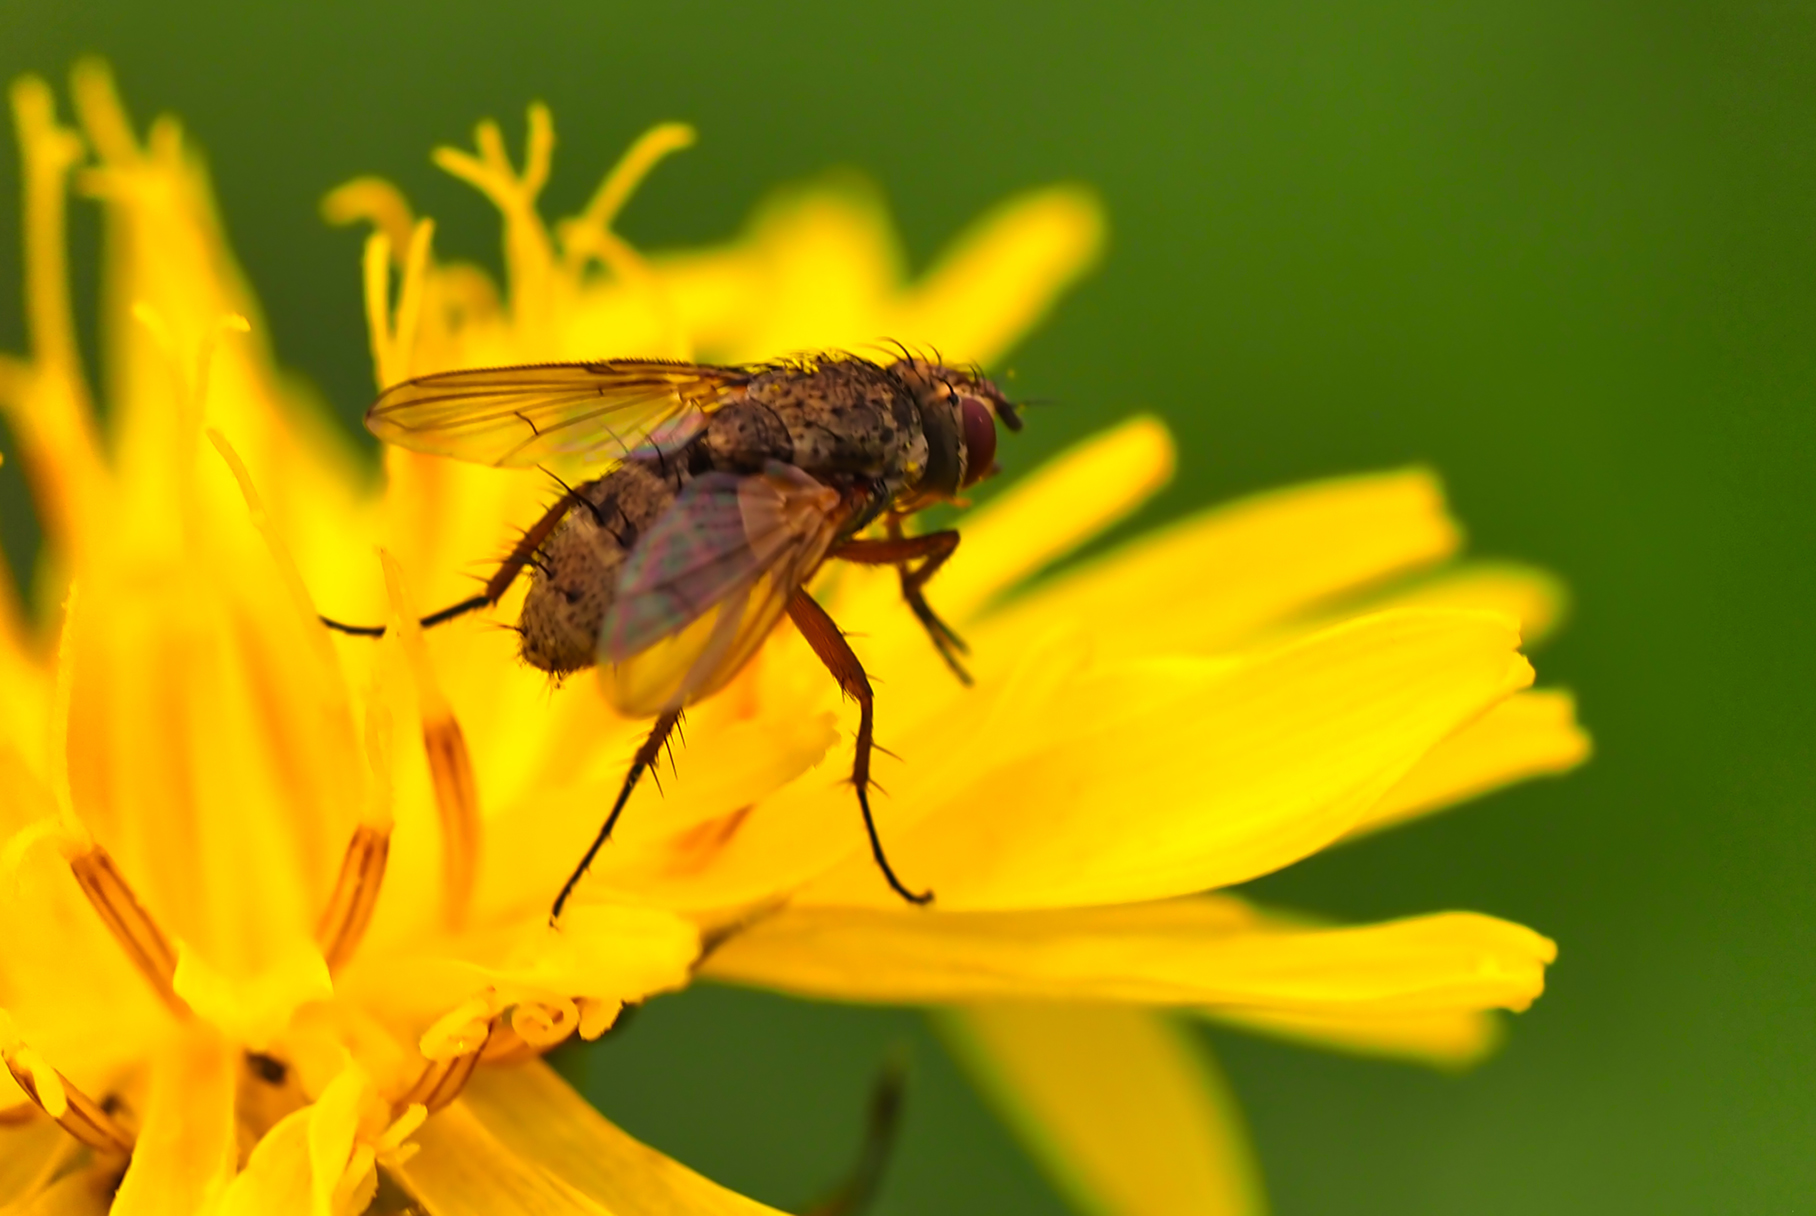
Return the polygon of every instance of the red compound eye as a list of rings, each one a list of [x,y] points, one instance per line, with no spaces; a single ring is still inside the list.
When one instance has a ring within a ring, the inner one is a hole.
[[[986,404],[977,398],[967,396],[961,400],[961,415],[967,461],[964,488],[974,485],[989,473],[994,463],[997,437],[993,413]]]

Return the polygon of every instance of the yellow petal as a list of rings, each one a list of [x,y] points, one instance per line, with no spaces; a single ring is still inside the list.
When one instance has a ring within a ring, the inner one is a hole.
[[[287,1025],[296,1009],[307,1002],[332,998],[335,989],[325,961],[315,944],[297,941],[286,955],[248,977],[233,976],[216,969],[198,952],[180,943],[173,987],[194,1012],[230,1038],[261,1050]]]
[[[1217,508],[1141,538],[1065,574],[1008,605],[974,633],[973,646],[1006,645],[1043,622],[1063,617],[1086,625],[1102,657],[1207,652],[1236,645],[1254,632],[1337,596],[1450,556],[1460,541],[1458,529],[1445,513],[1441,489],[1431,473],[1418,469],[1334,480],[1271,493]],[[936,584],[943,598],[949,584]]]
[[[1589,736],[1576,722],[1574,696],[1559,690],[1537,690],[1512,696],[1438,745],[1374,805],[1349,833],[1353,836],[1375,831],[1455,804],[1530,777],[1565,772],[1588,759],[1591,747]]]
[[[535,204],[549,173],[554,142],[552,118],[546,105],[537,101],[529,106],[523,168],[519,171],[510,162],[500,127],[489,118],[475,126],[477,156],[449,147],[437,147],[431,157],[440,167],[484,193],[503,214],[505,258],[514,341],[534,360],[557,356],[549,347],[556,278],[552,242]]]
[[[1141,415],[1087,439],[1044,465],[994,502],[967,517],[960,546],[938,575],[936,598],[941,612],[957,622],[976,614],[989,600],[1130,514],[1168,481],[1174,468],[1174,446],[1163,422]],[[870,595],[883,609],[900,614],[900,592],[895,579],[879,580]],[[873,606],[842,595],[839,609],[859,614],[876,610]]]
[[[284,1117],[258,1141],[242,1170],[225,1190],[220,1207],[220,1216],[355,1216],[359,1209],[337,1204],[337,1187],[354,1152],[361,1114],[373,1101],[370,1080],[357,1068],[347,1068],[331,1082],[315,1102]]]
[[[598,1202],[616,1216],[758,1216],[775,1210],[729,1191],[629,1136],[606,1119],[540,1060],[517,1067],[485,1068],[475,1073],[460,1101],[505,1147]]]
[[[1502,1040],[1503,1018],[1493,1013],[1467,1011],[1381,1015],[1366,1013],[1309,1014],[1297,1011],[1259,1010],[1200,1011],[1211,1019],[1247,1030],[1308,1045],[1360,1055],[1411,1061],[1453,1071],[1470,1066],[1492,1052]]]
[[[304,634],[320,627],[301,619],[249,523],[244,502],[227,468],[212,458],[198,469],[199,481],[231,496],[229,507],[205,513],[206,531],[194,560],[151,560],[123,548],[96,562],[86,610],[77,618],[68,747],[72,799],[83,820],[105,841],[152,916],[168,935],[186,940],[223,971],[245,977],[269,965],[307,934],[328,891],[366,781],[357,742],[345,715],[325,715],[323,659]]]
[[[493,991],[500,1006],[519,1000],[562,1000],[582,997],[633,1002],[655,993],[685,986],[700,945],[695,925],[668,910],[581,903],[566,910],[559,928],[549,926],[546,905],[521,920],[438,943],[418,943],[403,957],[372,949],[357,956],[337,982],[339,995],[383,1012],[396,1021],[420,1029],[482,992]]]
[[[165,1006],[113,937],[75,880],[50,818],[9,837],[0,853],[0,942],[0,977],[10,1014],[17,1019],[21,1033],[79,1086],[103,1091],[133,1059],[155,1048],[170,1026]]]
[[[605,889],[607,876],[626,866],[684,867],[708,852],[715,837],[709,826],[773,795],[820,763],[839,736],[834,718],[825,713],[766,714],[755,720],[732,717],[728,693],[690,712],[675,752],[676,777],[642,781],[594,869],[597,880],[579,888],[583,900],[591,888]],[[529,789],[488,824],[488,849],[479,906],[491,913],[546,911],[549,902],[597,832],[624,779],[631,748],[592,747],[593,770],[585,781]],[[691,849],[675,838],[699,839],[699,848]]]
[[[1261,1184],[1236,1104],[1204,1047],[1161,1014],[1122,1007],[1067,1004],[987,1004],[953,1010],[940,1019],[948,1037],[1044,1167],[1082,1211],[1107,1216],[1238,1216],[1266,1211]]]
[[[92,1165],[62,1177],[20,1210],[19,1216],[109,1216],[114,1198],[115,1170],[103,1165]]]
[[[1059,906],[1163,898],[1240,882],[1291,863],[1343,836],[1433,746],[1533,679],[1510,619],[1487,614],[1411,610],[1358,619],[1277,651],[1238,663],[1178,659],[1114,669],[1047,694],[982,735],[977,720],[947,715],[958,735],[904,770],[897,788],[900,804],[929,810],[911,830],[893,826],[894,800],[884,806],[881,820],[895,870],[933,888],[940,907],[951,910]],[[814,903],[889,903],[867,857],[856,856],[808,888],[801,898]],[[1016,759],[993,768],[989,741],[1006,735]],[[983,768],[958,781],[962,760]],[[1053,746],[1027,749],[1028,739],[1053,739]],[[812,851],[798,835],[791,847]]]
[[[1556,953],[1552,942],[1520,926],[1476,914],[1448,913],[1351,928],[1306,927],[1266,916],[1231,897],[1205,896],[1158,903],[1020,913],[972,913],[824,908],[786,908],[725,941],[703,964],[702,975],[814,997],[896,1003],[935,1003],[1001,999],[1089,1000],[1383,1017],[1526,1007],[1543,989],[1544,967]]]
[[[1102,244],[1103,216],[1096,199],[1080,187],[1062,186],[1033,191],[1005,202],[958,237],[919,284],[904,285],[904,258],[886,208],[873,184],[851,175],[835,175],[781,191],[760,207],[742,238],[721,249],[662,257],[654,261],[663,303],[707,358],[729,363],[804,349],[872,349],[887,336],[934,347],[954,361],[994,362],[1045,313],[1056,297],[1094,261]],[[605,292],[590,292],[585,305],[593,331],[608,335]],[[644,341],[647,321],[633,313],[616,326]]]
[[[1368,604],[1370,611],[1396,607],[1440,607],[1484,610],[1502,613],[1519,620],[1523,640],[1529,648],[1548,638],[1560,625],[1568,609],[1569,593],[1560,580],[1547,572],[1514,563],[1492,562],[1473,562],[1405,588],[1397,590]]]
[[[866,179],[846,172],[780,190],[758,208],[743,238],[724,250],[656,260],[656,268],[683,324],[705,356],[725,363],[767,358],[793,350],[856,346],[878,341],[889,296],[901,281],[903,257],[880,192]]]
[[[42,79],[26,75],[12,84],[11,97],[22,164],[25,306],[33,359],[30,367],[8,360],[0,382],[0,403],[33,470],[38,508],[46,536],[59,547],[76,546],[98,515],[107,515],[113,486],[103,462],[79,358],[70,299],[65,235],[68,174],[84,155],[81,138],[57,122],[53,95]]]
[[[657,991],[684,986],[698,949],[698,933],[692,924],[666,910],[579,903],[564,915],[559,928],[544,923],[527,933],[504,965],[487,977],[499,986],[518,985],[544,988],[576,996],[638,999]]]
[[[366,1203],[348,1204],[349,1183],[363,1180],[346,1178],[350,1167],[362,1175],[357,1139],[364,1118],[382,1126],[389,1107],[376,1092],[369,1076],[357,1066],[349,1067],[336,1077],[309,1108],[307,1144],[311,1196],[316,1216],[356,1216]]]
[[[486,1127],[461,1100],[432,1117],[413,1137],[421,1151],[389,1166],[389,1171],[430,1216],[496,1216],[500,1213],[534,1213],[538,1216],[617,1216],[516,1150]]]
[[[29,782],[48,798],[49,776],[44,748],[31,743],[49,737],[52,684],[50,667],[32,652],[22,633],[0,628],[0,684],[8,693],[0,702],[0,748],[4,746],[6,757],[0,764],[13,771],[0,777],[0,834],[15,831],[43,812],[41,807],[8,789],[16,780],[19,789]]]
[[[58,1124],[33,1112],[26,1112],[23,1122],[0,1126],[0,1210],[13,1211],[10,1206],[37,1194],[51,1179],[77,1145]],[[10,1072],[6,1074],[7,1092],[0,1100],[13,1113],[19,1113],[21,1104],[29,1101],[11,1080]]]
[[[323,521],[323,509],[350,505],[358,478],[348,447],[322,412],[306,406],[276,372],[259,309],[228,248],[203,167],[174,119],[164,117],[152,123],[143,142],[136,136],[104,65],[90,59],[72,73],[72,93],[99,162],[80,176],[81,188],[103,201],[110,237],[105,250],[102,339],[111,388],[111,419],[122,501],[107,526],[147,551],[180,543],[171,506],[190,457],[197,411],[230,437],[259,481],[271,513],[283,525],[308,514],[331,529],[345,519]],[[196,354],[218,335],[220,320],[230,314],[251,318],[252,334],[218,346],[205,374],[197,370]],[[135,309],[160,317],[164,340],[129,319]],[[211,509],[231,510],[229,498],[214,496]],[[205,384],[210,387],[203,400],[190,400]]]
[[[155,1059],[148,1104],[133,1155],[111,1212],[117,1216],[191,1216],[233,1176],[236,1154],[234,1099],[238,1052],[207,1030],[193,1030],[175,1039],[169,1048]]]
[[[254,1148],[243,1171],[233,1178],[220,1203],[221,1216],[314,1216],[308,1151],[311,1107],[291,1112],[266,1132]]]
[[[1105,219],[1102,205],[1091,191],[1078,186],[1057,186],[1016,196],[995,207],[954,240],[922,281],[897,304],[892,321],[881,330],[936,349],[946,358],[990,364],[998,359],[1043,318],[1061,292],[1096,261],[1104,240]]]

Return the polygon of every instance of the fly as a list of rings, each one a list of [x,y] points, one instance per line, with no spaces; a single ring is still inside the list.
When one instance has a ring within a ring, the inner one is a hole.
[[[903,520],[929,506],[950,501],[994,470],[997,422],[1019,431],[1017,410],[979,370],[908,356],[886,363],[831,353],[763,364],[721,366],[650,360],[613,360],[460,370],[417,377],[386,389],[366,414],[366,426],[382,440],[413,450],[498,467],[527,467],[562,458],[605,464],[605,475],[573,485],[526,532],[479,594],[423,618],[426,627],[496,604],[527,565],[530,581],[519,624],[523,660],[557,676],[598,664],[607,667],[606,687],[620,713],[655,718],[603,826],[552,904],[556,920],[686,707],[722,688],[736,676],[786,614],[860,711],[852,778],[875,863],[894,892],[915,905],[933,898],[904,886],[887,860],[869,802],[875,700],[867,674],[836,624],[804,587],[826,560],[897,567],[904,599],[954,673],[967,684],[963,640],[929,607],[923,587],[959,544],[955,529],[908,536]],[[335,629],[373,637],[384,631],[322,618]]]

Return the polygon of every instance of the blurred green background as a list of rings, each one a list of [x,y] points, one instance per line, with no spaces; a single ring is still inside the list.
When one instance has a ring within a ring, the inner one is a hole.
[[[1182,439],[1182,475],[1142,522],[1292,479],[1423,461],[1443,471],[1478,553],[1532,559],[1563,573],[1578,603],[1567,632],[1538,656],[1541,682],[1577,688],[1600,752],[1588,769],[1319,857],[1255,885],[1268,899],[1356,919],[1472,907],[1534,925],[1562,943],[1548,993],[1486,1067],[1460,1078],[1208,1033],[1246,1109],[1278,1214],[1805,1211],[1816,1191],[1816,969],[1811,968],[1813,585],[1812,411],[1816,340],[1816,8],[1783,4],[1235,0],[1215,6],[951,3],[872,5],[227,3],[169,0],[84,5],[2,0],[0,70],[62,76],[78,52],[108,55],[137,117],[175,110],[209,154],[233,242],[262,296],[281,358],[316,383],[351,427],[370,392],[354,233],[326,228],[315,211],[324,190],[355,174],[382,171],[440,223],[439,250],[496,259],[495,214],[427,162],[431,144],[466,143],[475,118],[498,115],[516,146],[527,101],[551,103],[560,139],[548,211],[573,211],[631,137],[659,118],[698,123],[702,143],[655,174],[620,225],[645,247],[723,239],[769,186],[846,163],[864,167],[886,188],[918,266],[967,220],[1014,190],[1063,178],[1095,184],[1112,217],[1108,261],[1014,357],[1019,392],[1060,398],[1004,455],[1017,468],[1136,408],[1163,411]],[[1060,1205],[910,1012],[824,1007],[711,988],[652,1004],[625,1033],[562,1061],[604,1110],[653,1143],[760,1199],[797,1206],[834,1178],[855,1151],[869,1079],[891,1044],[908,1039],[913,1058],[907,1125],[880,1212],[1060,1212]],[[19,350],[17,169],[9,124],[0,180],[0,348]],[[6,551],[24,569],[33,543],[15,462],[0,471]],[[92,275],[96,224],[86,208],[76,224],[80,272]]]

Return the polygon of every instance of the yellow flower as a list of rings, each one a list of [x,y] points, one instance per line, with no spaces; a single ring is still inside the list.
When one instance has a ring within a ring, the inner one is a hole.
[[[69,1210],[116,1211],[358,1212],[384,1175],[428,1212],[763,1211],[624,1137],[534,1057],[571,1034],[600,1034],[621,1006],[704,976],[825,998],[932,1004],[1081,1200],[1105,1211],[1238,1210],[1253,1197],[1237,1129],[1209,1074],[1155,1010],[1179,1009],[1348,1047],[1460,1062],[1487,1048],[1492,1008],[1522,1008],[1539,993],[1552,945],[1523,927],[1459,912],[1358,928],[1324,927],[1205,893],[1511,780],[1574,765],[1586,750],[1565,696],[1535,692],[1518,644],[1556,616],[1557,592],[1531,571],[1472,567],[1405,585],[1459,546],[1432,478],[1415,470],[1313,486],[1209,513],[1026,589],[1026,580],[1141,502],[1171,471],[1165,429],[1140,418],[1087,443],[971,514],[935,599],[973,643],[977,687],[959,688],[898,602],[889,572],[833,569],[814,588],[881,679],[879,736],[898,756],[877,814],[898,873],[938,894],[934,911],[903,908],[874,872],[849,788],[838,690],[795,634],[780,632],[727,690],[690,711],[676,779],[642,788],[556,931],[547,904],[591,835],[646,724],[614,718],[591,679],[555,688],[516,661],[510,633],[470,619],[424,634],[408,626],[418,610],[465,597],[465,578],[547,499],[545,479],[389,451],[382,493],[270,362],[252,299],[226,251],[200,169],[169,119],[138,141],[98,67],[83,67],[73,92],[94,162],[76,180],[106,206],[110,443],[99,441],[75,352],[61,247],[66,180],[84,153],[36,80],[13,90],[25,162],[29,360],[0,363],[0,398],[20,439],[50,547],[39,585],[67,593],[60,640],[47,655],[12,611],[0,619],[1,886],[0,1049],[20,1094],[1,1099],[0,1202],[49,1193]],[[1101,225],[1089,195],[1062,187],[1011,200],[909,284],[878,201],[848,181],[781,195],[729,246],[647,258],[614,234],[611,221],[640,176],[691,133],[659,127],[632,149],[582,214],[548,232],[534,208],[553,150],[552,124],[538,106],[520,173],[493,124],[437,162],[485,191],[504,213],[507,285],[432,255],[432,229],[384,182],[356,181],[328,199],[330,218],[374,221],[363,270],[378,382],[459,366],[632,353],[731,361],[901,335],[957,358],[994,359],[1095,254]],[[315,611],[400,625],[384,643],[329,636]]]
[[[464,1091],[474,1067],[528,1059],[572,1034],[599,1035],[625,1003],[686,982],[700,945],[696,925],[671,910],[592,902],[557,934],[530,901],[515,913],[475,899],[486,850],[472,763],[417,633],[344,664],[310,606],[305,557],[350,542],[345,561],[372,562],[357,539],[377,513],[349,456],[275,374],[218,231],[199,166],[167,119],[139,143],[98,67],[78,70],[74,92],[94,161],[76,180],[107,209],[111,451],[98,441],[75,353],[60,247],[66,178],[84,159],[78,135],[57,125],[48,89],[28,78],[12,92],[24,156],[31,359],[0,366],[7,411],[24,449],[54,558],[49,580],[68,587],[60,640],[45,656],[10,611],[0,632],[6,687],[0,745],[1,910],[7,946],[0,968],[0,1109],[6,1110],[0,1202],[39,1200],[60,1210],[116,1212],[353,1213],[371,1203],[382,1171],[432,1213],[541,1205],[548,1211],[764,1211],[618,1133],[536,1063]],[[395,746],[395,722],[410,723],[408,746]]]

